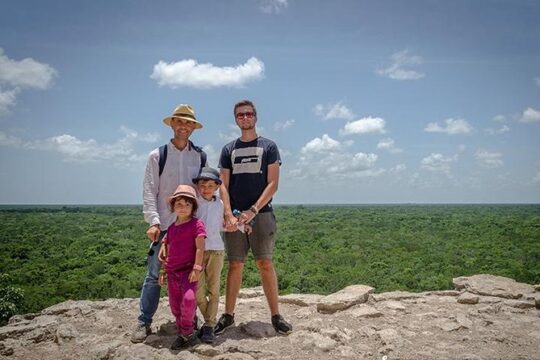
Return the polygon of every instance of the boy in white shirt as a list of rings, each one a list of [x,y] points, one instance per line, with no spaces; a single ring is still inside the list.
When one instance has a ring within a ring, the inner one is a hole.
[[[202,342],[211,344],[215,341],[214,328],[217,323],[217,315],[220,293],[220,277],[224,262],[224,243],[221,236],[221,232],[223,227],[224,213],[223,201],[215,195],[222,182],[217,170],[210,167],[203,167],[198,177],[193,179],[193,182],[196,186],[198,193],[198,208],[196,217],[205,223],[207,235],[205,242],[205,249],[203,261],[203,270],[200,274],[196,296],[197,304],[200,311],[204,318],[204,324],[201,329],[200,334]]]

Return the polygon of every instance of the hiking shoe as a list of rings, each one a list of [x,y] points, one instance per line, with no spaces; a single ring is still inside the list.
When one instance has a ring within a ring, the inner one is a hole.
[[[201,329],[201,334],[200,338],[203,343],[209,344],[213,344],[214,340],[215,340],[214,329],[213,327],[209,326],[203,326]]]
[[[217,323],[217,324],[214,329],[214,334],[218,335],[223,333],[225,329],[235,324],[234,317],[234,315],[226,314],[228,313],[223,313]]]
[[[177,350],[186,349],[199,344],[200,342],[195,333],[196,332],[194,332],[190,334],[185,336],[183,335],[178,335],[176,339],[174,341],[171,346],[171,350]]]
[[[144,341],[149,334],[150,336],[151,332],[150,325],[148,324],[138,323],[133,332],[132,331],[131,339],[130,339],[132,343],[140,343]]]
[[[274,328],[277,333],[286,335],[292,332],[292,325],[285,321],[285,320],[281,315],[277,314],[273,316],[272,316],[271,320]]]

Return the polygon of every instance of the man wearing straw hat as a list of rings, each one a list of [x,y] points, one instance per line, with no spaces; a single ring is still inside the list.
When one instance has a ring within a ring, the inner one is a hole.
[[[148,269],[141,292],[140,303],[140,311],[137,324],[131,336],[131,341],[135,343],[144,341],[151,332],[151,322],[159,304],[160,288],[158,280],[160,267],[158,256],[160,248],[160,242],[170,224],[174,222],[175,215],[168,206],[167,198],[172,195],[179,184],[190,184],[193,178],[197,177],[202,166],[207,166],[205,153],[198,147],[193,144],[189,139],[194,130],[202,128],[202,124],[196,119],[194,109],[189,105],[182,104],[176,107],[172,115],[165,118],[163,122],[173,130],[173,137],[168,144],[154,150],[149,154],[143,184],[143,209],[144,219],[149,225],[146,233],[151,242],[148,254]]]

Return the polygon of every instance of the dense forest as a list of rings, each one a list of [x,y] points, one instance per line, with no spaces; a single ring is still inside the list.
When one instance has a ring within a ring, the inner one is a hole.
[[[283,205],[276,207],[278,234],[274,258],[281,293],[331,293],[351,284],[365,284],[375,287],[377,292],[396,290],[419,291],[451,288],[452,278],[458,276],[485,273],[510,277],[522,282],[540,284],[540,205],[379,205],[323,206]],[[145,236],[146,225],[142,218],[141,208],[136,206],[52,206],[48,207],[0,207],[0,255],[2,259],[0,267],[0,323],[13,313],[37,312],[43,308],[68,299],[101,299],[115,297],[138,297],[144,276],[148,241]],[[246,265],[244,287],[259,285],[259,278],[253,262],[251,258]]]

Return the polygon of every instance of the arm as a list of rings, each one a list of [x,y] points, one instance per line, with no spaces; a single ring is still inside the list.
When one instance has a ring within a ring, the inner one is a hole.
[[[226,231],[235,231],[236,229],[237,218],[233,215],[230,203],[230,198],[228,190],[230,177],[230,170],[222,168],[220,170],[220,177],[222,181],[220,188],[220,196],[223,202],[224,208],[224,223]]]
[[[154,150],[149,156],[146,168],[143,184],[143,212],[145,221],[151,225],[146,232],[148,238],[154,242],[158,240],[161,229],[160,228],[160,221],[159,214],[157,210],[157,197],[159,189],[159,170],[158,159],[159,155]]]
[[[262,193],[257,200],[254,205],[257,211],[266,205],[277,191],[278,190],[279,176],[279,163],[275,161],[275,163],[268,165],[267,185]],[[240,223],[249,224],[252,219],[258,214],[250,210],[247,210],[242,212],[240,219]]]
[[[201,236],[199,236],[195,239],[196,245],[196,251],[194,268],[193,269],[189,276],[189,281],[191,282],[195,282],[199,280],[200,273],[202,269],[202,265],[204,253],[205,245],[205,237]]]

